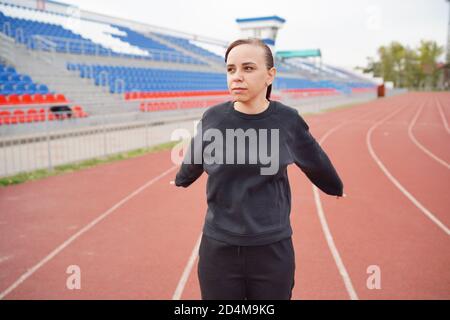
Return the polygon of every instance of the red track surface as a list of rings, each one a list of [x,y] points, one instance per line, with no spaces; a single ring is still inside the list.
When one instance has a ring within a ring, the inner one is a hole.
[[[320,192],[320,200],[316,202],[310,182],[296,166],[288,167],[292,191],[292,220],[296,253],[296,282],[293,299],[349,299],[352,293],[360,299],[450,299],[450,235],[446,232],[450,226],[450,169],[443,164],[450,162],[449,133],[443,124],[450,121],[450,93],[411,93],[322,114],[306,117],[314,136],[321,141],[343,180],[346,198],[337,199]],[[171,299],[179,286],[182,299],[200,299],[196,260],[183,287],[179,283],[200,234],[206,209],[206,173],[188,189],[177,188],[169,183],[174,177],[177,169],[171,162],[167,151],[20,185],[0,189],[0,297],[6,299]],[[81,269],[81,290],[67,290],[68,265],[78,265]],[[367,267],[378,265],[381,271],[381,290],[367,289]],[[318,205],[322,208],[334,245],[343,264],[339,267],[327,241],[318,212]],[[412,137],[436,157],[445,163],[440,163],[421,149],[408,133],[408,129],[416,114],[423,107],[411,129]],[[376,162],[376,157],[402,188],[397,187]],[[407,197],[401,188],[415,200]]]

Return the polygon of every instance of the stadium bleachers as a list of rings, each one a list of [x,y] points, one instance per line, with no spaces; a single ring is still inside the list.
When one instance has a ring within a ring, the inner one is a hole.
[[[50,91],[46,85],[34,82],[30,76],[18,73],[14,67],[5,65],[0,63],[0,105],[17,105],[40,104],[44,104],[63,103],[68,102],[64,94],[56,94]]]
[[[142,68],[121,66],[101,65],[91,65],[76,63],[67,63],[67,69],[79,73],[80,77],[92,79],[96,85],[108,86],[111,93],[116,93],[116,81],[124,81],[124,88],[117,93],[146,92],[193,92],[200,91],[204,92],[215,91],[226,91],[227,89],[225,74],[219,73],[203,72],[185,71],[170,69]]]
[[[43,95],[49,93],[49,88],[45,85],[36,83],[32,80],[30,76],[18,73],[14,67],[5,65],[0,63],[0,95],[4,96],[0,100],[1,104],[2,99],[6,99],[8,95],[30,95],[39,94]]]
[[[54,105],[66,105],[68,101],[64,94],[56,94],[50,91],[46,85],[34,82],[30,76],[18,73],[14,67],[0,63],[0,125],[8,125],[37,122],[45,121],[46,119],[50,121],[67,118],[64,114],[60,118],[58,114],[50,111],[50,107]],[[87,117],[87,114],[80,105],[72,108],[72,116],[75,118],[82,118]]]
[[[41,50],[72,54],[64,58],[66,69],[93,85],[107,88],[108,94],[119,94],[124,101],[140,101],[136,106],[136,111],[171,110],[181,108],[194,108],[204,104],[206,100],[211,103],[222,101],[229,96],[225,72],[218,72],[224,63],[222,57],[198,45],[192,40],[156,32],[143,33],[118,24],[75,18],[65,15],[8,4],[0,4],[0,31],[31,50]],[[346,94],[374,89],[374,84],[360,79],[348,72],[329,66],[318,67],[305,61],[297,63],[275,59],[275,65],[279,73],[276,78],[273,87],[274,91],[290,94],[294,97]],[[18,74],[13,66],[0,65],[0,104],[3,117],[1,123],[6,124],[28,123],[30,119],[37,121],[45,118],[46,108],[36,109],[36,105],[41,106],[62,103],[77,105],[77,101],[68,101],[63,93],[54,93],[44,84],[34,82],[29,75]],[[149,67],[142,63],[138,67],[132,63],[137,57],[141,61],[149,60],[168,63],[171,67]],[[72,107],[75,117],[85,117],[88,115],[80,106]],[[186,101],[168,102],[152,101],[161,98],[185,98]],[[113,63],[110,57],[129,59],[130,63],[119,62]],[[212,63],[218,68],[207,68]],[[83,55],[83,59],[74,57],[74,55]],[[189,65],[181,68],[180,63]],[[17,105],[17,110],[9,109]]]
[[[0,4],[0,28],[8,35],[15,38],[17,42],[25,44],[31,49],[49,50],[53,49],[57,52],[75,54],[110,56],[136,57],[157,61],[172,62],[201,65],[208,64],[160,43],[128,28],[80,19],[71,23],[70,18],[59,15],[37,11],[25,10],[20,7]]]
[[[127,100],[152,98],[159,97],[227,94],[226,74],[221,73],[199,72],[163,69],[141,68],[105,65],[91,65],[76,63],[67,63],[67,69],[71,71],[76,72],[83,78],[92,79],[96,86],[108,86],[110,93],[124,93]],[[286,92],[294,92],[298,91],[307,92],[351,92],[352,88],[372,88],[372,85],[365,83],[338,83],[330,81],[314,81],[306,79],[295,78],[279,77],[275,79],[274,88]]]
[[[4,14],[0,11],[0,25],[5,33],[15,38],[17,42],[26,44],[29,49],[38,49],[39,45],[37,36],[43,37],[55,44],[55,50],[58,52],[67,52],[76,54],[80,54],[83,50],[86,54],[93,54],[97,50],[99,54],[108,55],[108,50],[100,46],[96,46],[92,41],[85,39],[69,30],[66,29],[59,25],[17,17],[20,11],[18,11],[16,15],[10,16]],[[10,6],[4,6],[7,8]]]
[[[140,48],[148,51],[153,60],[170,62],[185,63],[203,65],[208,65],[204,62],[187,55],[185,55],[178,51],[130,29],[125,27],[115,26],[114,27],[123,32],[123,35],[114,35],[123,41]]]
[[[47,121],[64,120],[70,118],[84,118],[88,116],[88,115],[81,106],[75,106],[71,108],[70,113],[59,113],[53,112],[47,108],[42,108],[38,109],[34,108],[25,109],[5,110],[0,109],[0,125],[14,125],[21,124],[42,122]]]

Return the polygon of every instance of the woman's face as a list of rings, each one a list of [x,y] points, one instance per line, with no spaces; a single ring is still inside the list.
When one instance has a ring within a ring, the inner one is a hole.
[[[275,68],[267,69],[264,54],[264,49],[258,46],[247,44],[243,44],[235,47],[229,52],[227,60],[227,80],[228,88],[235,101],[247,102],[256,98],[265,98],[267,89],[266,82],[269,86],[273,82],[276,72]]]

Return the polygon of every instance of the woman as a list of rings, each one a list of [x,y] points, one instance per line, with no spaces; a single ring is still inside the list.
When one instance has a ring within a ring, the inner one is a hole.
[[[276,73],[273,56],[269,47],[259,39],[242,39],[234,42],[228,47],[225,56],[227,67],[227,81],[233,100],[209,108],[203,115],[196,135],[191,142],[175,181],[176,186],[189,187],[205,170],[208,174],[207,191],[208,207],[199,252],[198,273],[202,299],[290,299],[294,285],[295,257],[291,236],[292,232],[290,221],[291,195],[286,166],[295,163],[318,188],[330,195],[343,196],[343,185],[328,157],[310,133],[308,126],[296,109],[270,99],[271,89]]]

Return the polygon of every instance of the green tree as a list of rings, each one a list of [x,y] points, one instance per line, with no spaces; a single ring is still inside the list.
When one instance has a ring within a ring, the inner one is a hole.
[[[420,88],[436,88],[438,79],[437,66],[437,59],[444,51],[443,47],[438,46],[435,41],[426,41],[422,40],[418,49],[421,75],[421,79]]]
[[[393,82],[395,87],[408,88],[428,88],[426,89],[436,88],[438,81],[437,63],[439,58],[443,52],[443,47],[438,46],[436,42],[422,40],[418,48],[412,49],[395,41],[386,46],[382,46],[377,50],[378,58],[376,59],[369,57],[367,66],[359,69],[366,73],[372,73],[375,77],[379,77],[383,78],[385,82],[389,81]]]

